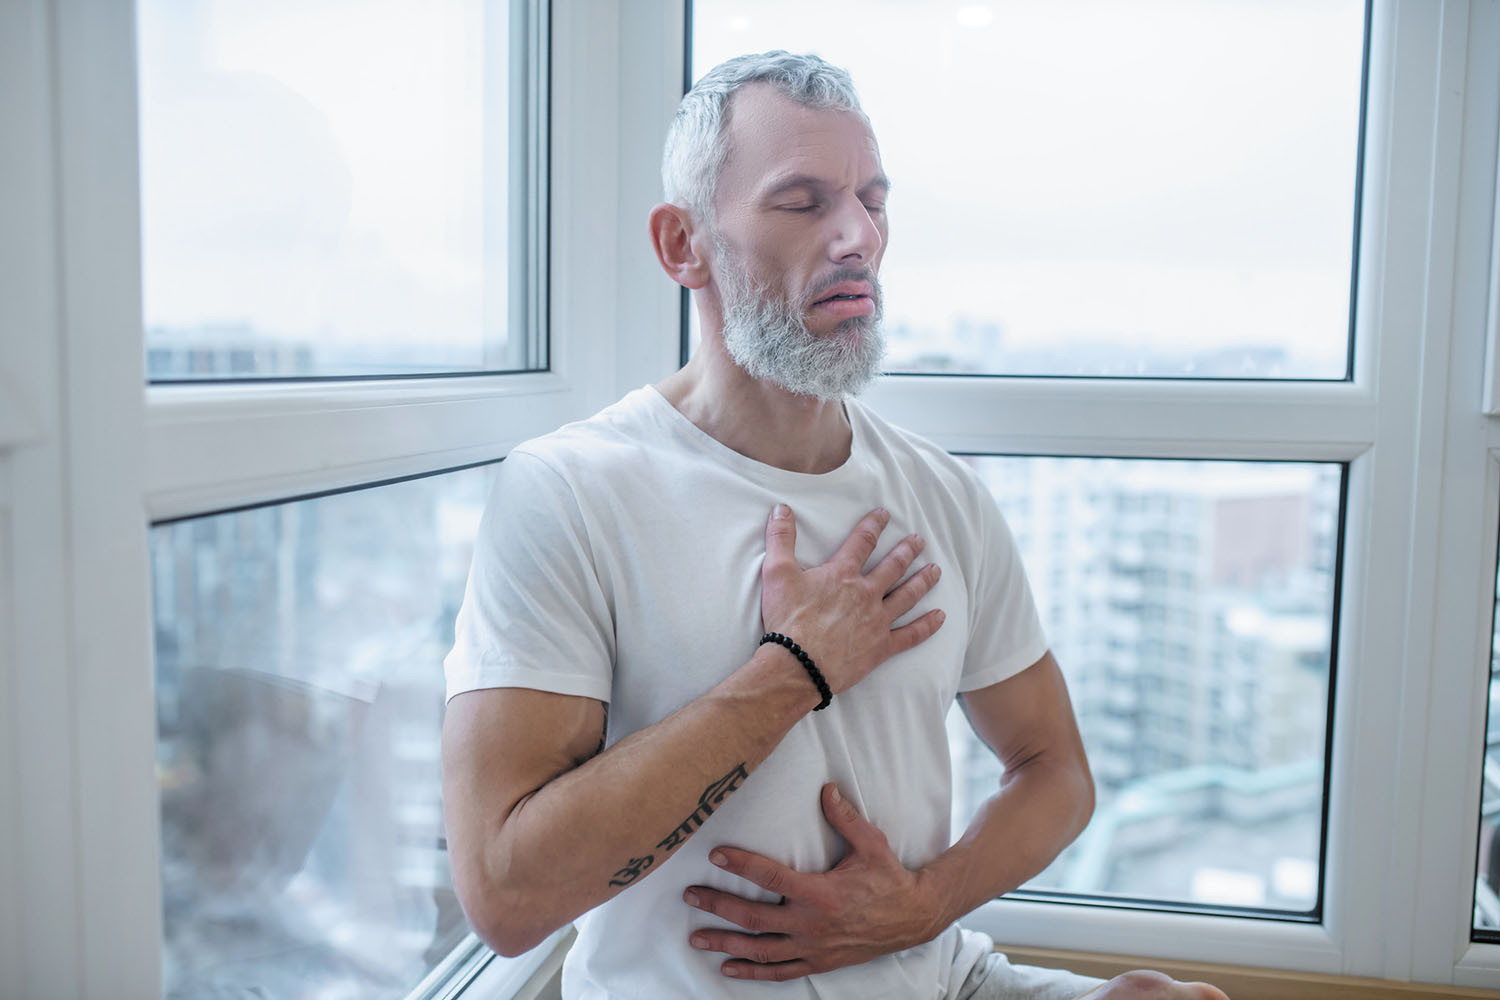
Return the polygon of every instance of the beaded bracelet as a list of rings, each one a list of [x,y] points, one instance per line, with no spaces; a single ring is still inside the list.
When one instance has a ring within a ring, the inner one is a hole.
[[[813,710],[818,711],[827,707],[832,702],[832,692],[823,675],[809,655],[794,641],[781,633],[767,632],[761,637],[760,644],[775,643],[782,645],[796,657],[808,673],[821,696],[821,702]]]

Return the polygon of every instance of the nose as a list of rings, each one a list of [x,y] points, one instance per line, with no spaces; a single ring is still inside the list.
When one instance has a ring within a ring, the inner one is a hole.
[[[842,201],[839,211],[832,215],[836,227],[830,246],[830,257],[835,264],[847,264],[857,261],[865,265],[873,265],[883,245],[884,237],[882,225],[858,197],[851,195]]]

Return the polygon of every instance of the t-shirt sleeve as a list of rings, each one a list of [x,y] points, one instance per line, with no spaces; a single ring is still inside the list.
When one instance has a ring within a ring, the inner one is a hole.
[[[1035,663],[1047,652],[1048,644],[1015,540],[992,495],[975,476],[971,483],[977,491],[975,502],[979,558],[970,601],[970,634],[958,691],[973,691],[1007,679]]]
[[[455,644],[445,661],[447,697],[479,688],[522,687],[609,701],[614,658],[613,616],[600,580],[577,499],[566,481],[543,459],[518,449],[502,462],[479,529],[465,595],[455,623]]]

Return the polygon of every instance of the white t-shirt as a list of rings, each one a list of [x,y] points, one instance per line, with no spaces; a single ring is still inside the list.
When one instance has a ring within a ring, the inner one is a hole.
[[[867,963],[777,986],[736,982],[719,974],[722,954],[695,951],[687,944],[690,931],[719,921],[680,900],[688,884],[709,885],[761,900],[770,894],[709,864],[707,851],[721,843],[756,851],[802,871],[826,871],[842,856],[842,843],[821,814],[819,788],[830,779],[881,830],[907,868],[922,867],[950,845],[950,765],[944,719],[957,694],[1001,682],[1040,659],[1047,647],[1013,539],[987,490],[968,467],[928,442],[890,426],[857,402],[845,405],[853,433],[850,459],[826,475],[800,474],[765,465],[729,449],[691,423],[649,386],[588,419],[516,448],[502,465],[481,526],[454,647],[445,663],[448,696],[477,688],[516,686],[595,698],[608,703],[608,744],[658,721],[714,686],[751,658],[762,631],[759,601],[765,525],[774,503],[787,502],[796,515],[798,560],[806,567],[826,561],[868,510],[883,505],[892,515],[871,563],[913,531],[928,542],[920,563],[940,563],[944,575],[907,618],[940,606],[947,621],[932,639],[887,661],[823,710],[806,716],[696,833],[637,883],[582,918],[564,970],[564,996],[572,1000],[691,998],[938,998],[951,996],[989,942],[954,926],[930,943]]]

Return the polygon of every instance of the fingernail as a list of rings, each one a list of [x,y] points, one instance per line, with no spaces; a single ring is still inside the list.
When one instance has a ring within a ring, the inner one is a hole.
[[[936,619],[939,625],[940,625],[945,621],[946,617],[946,613],[940,610],[936,614]]]
[[[698,894],[691,890],[684,891],[683,900],[689,905],[698,906],[700,900]]]
[[[725,976],[733,978],[738,978],[740,973],[737,967],[731,966],[726,966],[723,971]]]
[[[708,948],[709,944],[706,936],[699,934],[694,934],[690,936],[690,943],[692,947],[702,950]]]
[[[717,866],[723,867],[727,865],[728,859],[726,855],[720,851],[714,849],[709,856],[709,860]]]
[[[931,573],[934,581],[940,578],[942,573],[941,567],[936,564],[932,564]]]
[[[834,785],[831,792],[831,796],[832,800],[835,804],[842,803],[843,799],[836,784]]]
[[[791,512],[789,506],[783,503],[777,503],[774,508],[773,513],[773,517],[777,519],[784,519],[790,516]]]

